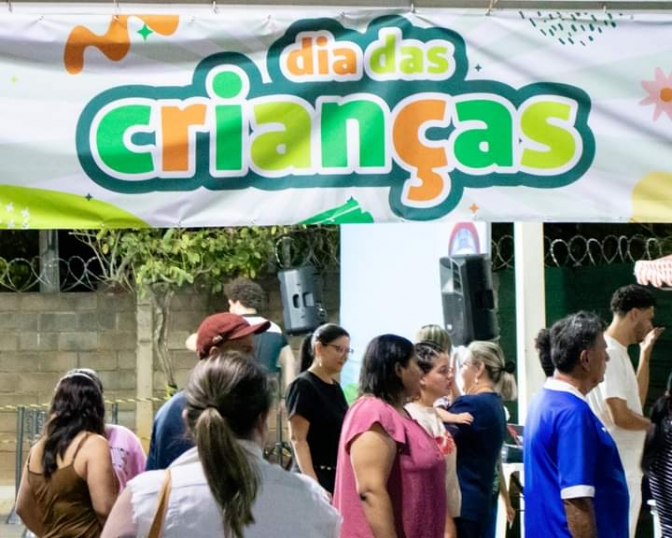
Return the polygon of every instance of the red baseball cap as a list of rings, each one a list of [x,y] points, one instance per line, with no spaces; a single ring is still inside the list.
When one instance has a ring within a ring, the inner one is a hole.
[[[251,334],[257,334],[265,332],[271,326],[270,321],[266,321],[258,324],[250,325],[244,317],[230,313],[220,313],[209,316],[201,323],[196,334],[196,351],[201,359],[208,356],[212,347],[220,345],[223,341],[239,339]]]

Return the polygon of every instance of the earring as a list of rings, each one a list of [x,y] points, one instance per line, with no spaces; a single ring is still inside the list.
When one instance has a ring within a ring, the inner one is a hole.
[[[474,382],[477,386],[479,382],[479,377],[477,377],[479,376],[475,377],[475,380]]]

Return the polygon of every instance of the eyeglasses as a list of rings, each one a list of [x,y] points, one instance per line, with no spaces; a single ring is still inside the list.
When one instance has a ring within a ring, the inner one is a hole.
[[[350,355],[354,353],[354,349],[350,348],[348,348],[335,344],[326,344],[327,347],[331,347],[333,348],[341,354],[350,354]]]

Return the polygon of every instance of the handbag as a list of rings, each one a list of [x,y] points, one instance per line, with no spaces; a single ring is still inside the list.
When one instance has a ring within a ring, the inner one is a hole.
[[[171,474],[169,469],[165,470],[164,480],[160,491],[156,511],[147,538],[161,538],[163,525],[168,506],[171,489]]]

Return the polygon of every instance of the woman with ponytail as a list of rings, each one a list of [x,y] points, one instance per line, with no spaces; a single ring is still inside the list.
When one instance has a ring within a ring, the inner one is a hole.
[[[247,356],[233,350],[200,361],[193,371],[185,391],[186,403],[183,415],[196,446],[183,454],[165,471],[150,471],[138,476],[130,482],[115,505],[102,536],[112,538],[131,536],[171,538],[181,536],[196,538],[224,537],[229,538],[265,538],[269,536],[290,536],[300,538],[337,538],[340,527],[340,516],[330,504],[326,493],[310,479],[289,473],[265,461],[262,456],[267,430],[266,421],[271,402],[271,392],[265,370]],[[300,512],[302,517],[286,517]]]
[[[461,371],[465,392],[448,408],[451,413],[470,413],[473,417],[473,423],[448,426],[457,444],[457,472],[462,495],[461,517],[455,519],[457,534],[460,538],[483,538],[488,535],[491,521],[491,515],[496,502],[496,494],[493,499],[493,485],[506,432],[506,418],[502,400],[513,400],[518,396],[514,376],[515,364],[506,361],[499,345],[485,341],[474,341],[468,347],[468,355],[462,366]],[[514,514],[508,503],[507,508],[507,518],[511,521]]]
[[[653,405],[650,414],[652,426],[647,435],[642,462],[643,472],[648,475],[651,492],[656,504],[656,508],[663,536],[672,536],[672,373],[667,380],[666,392]]]
[[[348,332],[340,326],[329,323],[319,327],[303,341],[300,354],[302,372],[289,386],[286,398],[286,407],[289,419],[289,429],[294,457],[293,469],[314,479],[331,494],[333,494],[336,468],[338,445],[343,422],[348,406],[344,393],[336,379],[350,355],[350,338]]]

